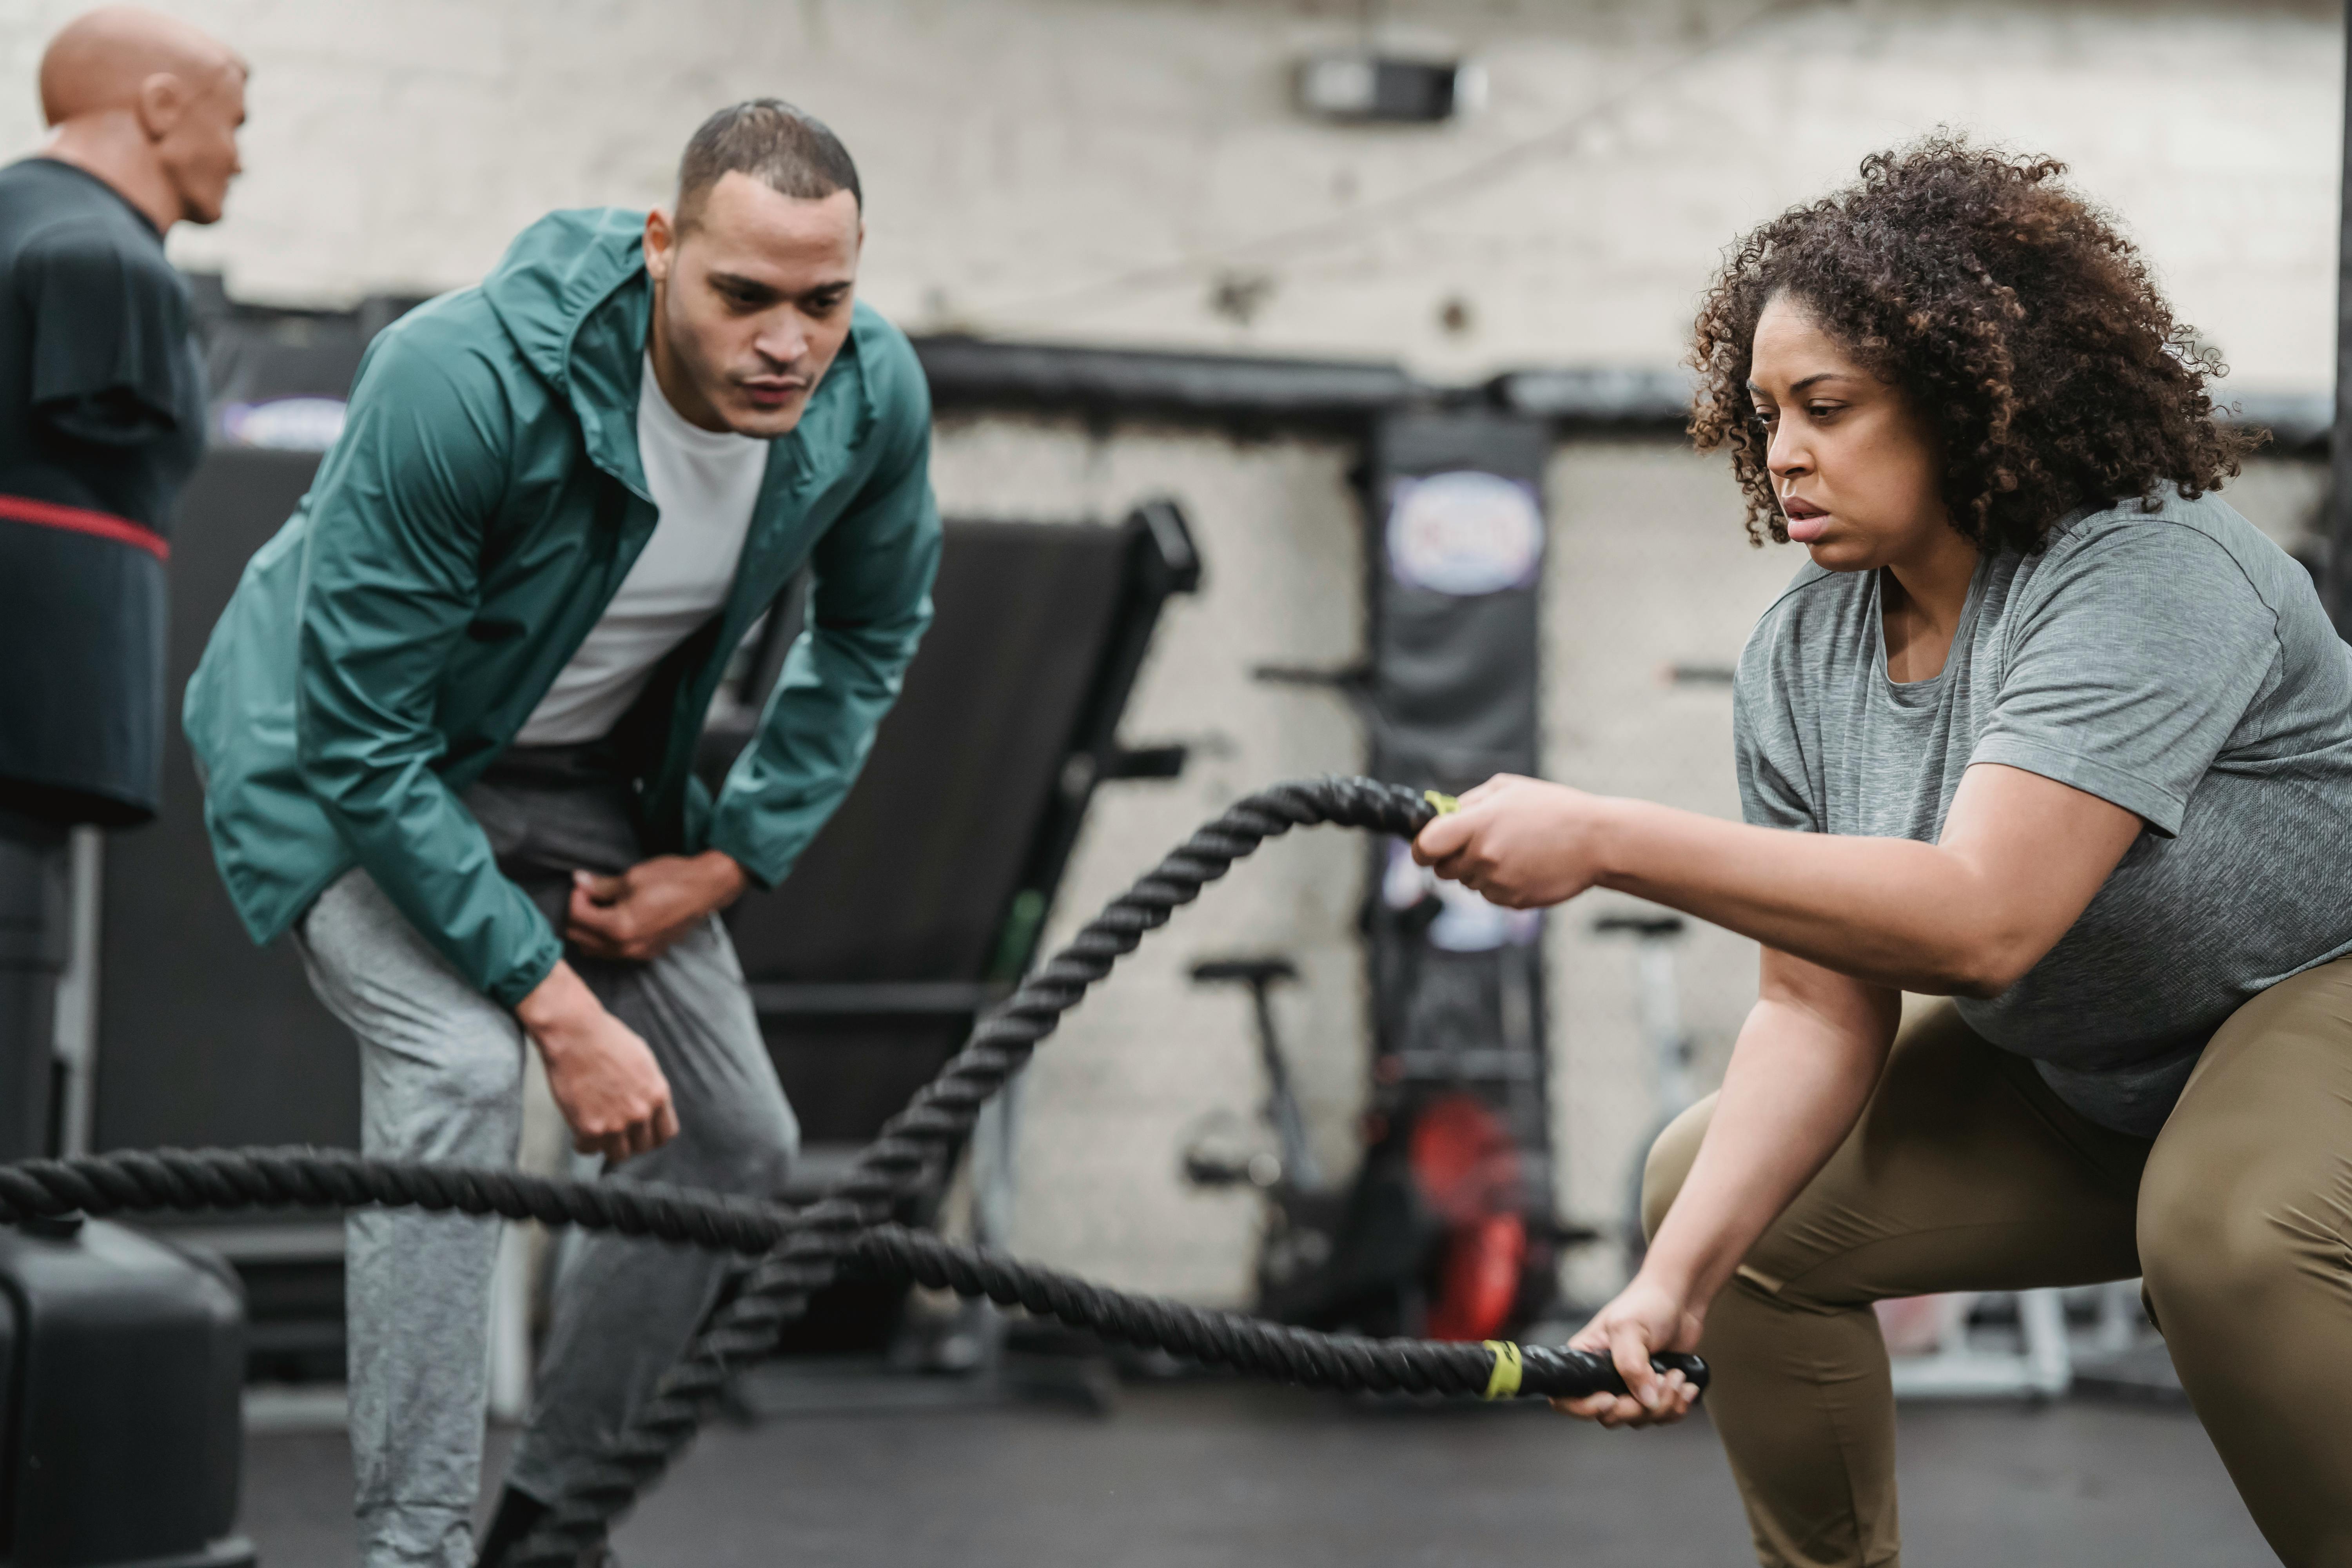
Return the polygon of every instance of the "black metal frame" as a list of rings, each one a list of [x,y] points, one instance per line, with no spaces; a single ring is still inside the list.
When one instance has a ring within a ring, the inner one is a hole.
[[[2343,131],[2345,158],[2339,224],[2337,336],[2331,447],[2331,484],[2326,510],[2321,582],[2326,605],[2340,635],[2352,636],[2352,47],[2347,47],[2346,57],[2347,98]],[[2347,39],[2352,39],[2352,5],[2347,5]]]

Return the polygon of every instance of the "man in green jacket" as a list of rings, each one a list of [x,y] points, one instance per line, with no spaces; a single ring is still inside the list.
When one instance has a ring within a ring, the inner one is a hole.
[[[638,1178],[761,1194],[777,1184],[798,1137],[717,911],[751,884],[777,884],[849,788],[927,623],[940,531],[928,483],[929,399],[904,336],[852,298],[862,229],[856,168],[831,132],[788,105],[760,100],[713,115],[688,145],[672,212],[559,212],[527,228],[486,282],[421,306],[375,340],[355,380],[346,426],[294,518],[251,562],[188,689],[184,721],[207,782],[206,819],[227,889],[257,941],[291,931],[318,994],[352,1028],[362,1048],[364,1151],[386,1158],[505,1163],[517,1151],[526,1039],[538,1049],[577,1147]],[[352,1436],[367,1568],[467,1565],[485,1397],[485,1342],[495,1224],[373,1213],[349,1222]],[[565,1266],[533,1411],[481,1561],[498,1561],[680,1351],[719,1285],[718,1263],[617,1240],[588,1240]],[[698,736],[730,653],[803,564],[814,580],[807,623],[756,734],[712,799],[690,773]]]

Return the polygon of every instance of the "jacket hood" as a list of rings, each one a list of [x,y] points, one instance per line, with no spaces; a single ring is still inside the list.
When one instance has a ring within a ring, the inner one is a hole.
[[[555,211],[524,229],[481,286],[483,295],[526,363],[570,404],[580,420],[590,458],[642,495],[646,488],[634,431],[651,304],[651,287],[643,265],[644,212],[608,207]]]

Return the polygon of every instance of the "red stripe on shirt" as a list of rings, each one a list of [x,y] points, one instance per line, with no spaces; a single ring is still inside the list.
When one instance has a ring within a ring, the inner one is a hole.
[[[169,561],[170,544],[155,531],[112,514],[18,497],[0,495],[0,519],[104,538],[147,551],[160,561]]]

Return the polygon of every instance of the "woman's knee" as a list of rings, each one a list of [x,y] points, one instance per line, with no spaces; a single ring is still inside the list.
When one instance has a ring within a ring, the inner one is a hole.
[[[1675,1118],[1652,1144],[1644,1163],[1642,1189],[1641,1216],[1645,1238],[1654,1237],[1688,1175],[1712,1115],[1717,1097],[1710,1095]]]
[[[2331,1269],[2343,1289],[2346,1237],[2341,1217],[2308,1191],[2283,1191],[2256,1166],[2229,1173],[2200,1162],[2152,1160],[2142,1184],[2137,1217],[2137,1243],[2147,1298],[2167,1331],[2190,1328],[2189,1319],[2218,1311],[2235,1323],[2251,1321],[2284,1295],[2305,1289]]]

